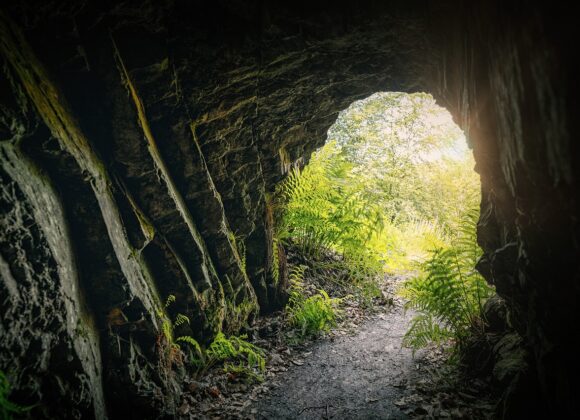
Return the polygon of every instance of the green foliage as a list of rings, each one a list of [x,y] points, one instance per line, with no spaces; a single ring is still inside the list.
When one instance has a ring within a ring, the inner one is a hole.
[[[416,263],[428,257],[428,250],[445,244],[455,228],[453,224],[459,215],[479,201],[479,178],[472,170],[474,163],[462,133],[445,110],[437,105],[432,97],[426,94],[381,93],[354,103],[342,113],[329,131],[327,144],[312,156],[309,164],[301,170],[293,169],[278,190],[275,240],[284,243],[290,238],[300,249],[302,254],[317,257],[329,250],[340,253],[355,283],[376,276],[382,272],[408,271],[416,268]]]
[[[190,321],[188,317],[182,314],[177,314],[174,321],[174,326],[176,327],[185,324],[185,323],[190,324]]]
[[[336,265],[347,269],[348,276],[339,275],[341,283],[347,277],[365,306],[381,293],[374,279],[384,272],[418,271],[422,274],[405,284],[410,306],[421,311],[405,340],[409,346],[418,347],[429,341],[454,337],[460,342],[477,323],[481,304],[489,293],[489,288],[473,268],[480,252],[475,242],[476,211],[469,211],[479,202],[479,178],[473,170],[473,157],[460,130],[453,122],[449,113],[437,105],[432,97],[426,94],[381,93],[354,103],[342,113],[329,131],[327,144],[312,155],[310,163],[301,170],[293,169],[277,191],[274,240],[278,242],[295,244],[316,273],[320,269],[321,255],[332,255]],[[288,308],[291,322],[305,334],[326,329],[334,322],[334,306],[328,296],[321,292],[305,298],[302,283],[293,281]],[[285,153],[284,168],[291,167]]]
[[[391,222],[398,223],[424,219],[432,220],[431,207],[423,208],[423,197],[418,193],[432,174],[430,166],[436,166],[439,157],[446,154],[454,154],[452,149],[457,146],[465,148],[465,141],[460,130],[452,121],[449,113],[437,105],[431,96],[423,93],[407,94],[398,92],[376,93],[368,98],[354,103],[341,114],[328,133],[329,140],[335,140],[342,148],[346,160],[353,165],[352,174],[367,186],[375,202],[381,207],[384,214]],[[444,199],[440,195],[437,200]]]
[[[290,275],[290,280],[291,284],[289,301],[286,308],[290,324],[298,330],[299,334],[303,337],[317,335],[318,333],[328,331],[331,327],[336,325],[338,314],[338,306],[341,299],[332,298],[323,290],[319,290],[317,294],[309,297],[305,295],[302,279],[305,270],[305,266],[300,266],[293,269]]]
[[[261,382],[263,379],[262,375],[265,371],[265,359],[264,350],[257,346],[247,341],[245,335],[227,337],[220,331],[205,351],[197,346],[197,354],[193,356],[191,360],[192,364],[198,368],[198,375],[202,375],[210,368],[219,363],[223,363],[223,368],[224,372],[246,377],[248,380]]]
[[[13,415],[19,415],[23,414],[28,411],[33,407],[24,407],[10,401],[9,396],[11,392],[11,386],[9,381],[4,372],[0,371],[0,420],[8,420],[13,418]]]
[[[164,307],[167,308],[173,303],[174,303],[176,299],[175,295],[171,294],[167,297]]]
[[[278,197],[283,203],[276,221],[276,241],[283,241],[290,238],[303,254],[319,258],[324,252],[335,251],[342,255],[344,264],[351,272],[354,280],[376,275],[382,268],[377,254],[367,245],[373,236],[378,234],[382,228],[383,222],[380,209],[374,203],[365,186],[349,175],[352,165],[348,163],[336,143],[331,142],[312,157],[311,163],[301,171],[294,169],[278,189]]]
[[[190,324],[190,318],[183,314],[178,313],[173,321],[169,317],[166,311],[168,307],[175,302],[176,298],[172,293],[167,298],[163,309],[159,308],[156,309],[157,316],[161,323],[162,334],[158,340],[158,345],[161,352],[164,356],[166,360],[167,368],[169,368],[175,363],[182,363],[182,353],[180,343],[187,343],[193,350],[195,354],[192,358],[200,360],[202,356],[202,352],[200,344],[191,336],[186,336],[174,337],[174,328],[186,324]]]
[[[263,382],[264,379],[262,375],[257,373],[250,369],[241,362],[237,363],[239,364],[227,363],[224,364],[224,372],[232,374],[235,376],[241,376],[247,378],[251,382]]]
[[[430,343],[439,344],[453,338],[453,335],[449,329],[442,326],[437,319],[431,313],[421,313],[414,317],[406,334],[403,341],[403,345],[413,349],[413,352],[420,348],[426,347]]]
[[[179,344],[187,344],[191,351],[189,361],[196,368],[200,376],[217,363],[225,363],[224,368],[225,372],[234,372],[239,375],[243,373],[250,379],[261,380],[261,375],[265,370],[265,359],[263,350],[246,340],[247,336],[233,336],[227,337],[220,331],[206,350],[192,337],[187,335],[174,337],[174,327],[190,323],[189,318],[183,314],[177,314],[172,322],[166,313],[166,309],[176,300],[174,295],[170,295],[166,301],[164,309],[157,309],[157,314],[162,326],[162,334],[159,341],[159,346],[166,358],[168,367],[175,363],[183,363],[183,350]],[[236,362],[235,366],[232,362]]]
[[[178,344],[179,342],[186,343],[194,350],[194,355],[192,356],[192,360],[195,365],[198,365],[199,361],[201,361],[203,357],[203,351],[199,343],[194,339],[190,336],[181,336],[175,339]]]
[[[275,287],[277,286],[280,279],[280,254],[279,252],[280,248],[283,244],[284,239],[287,238],[287,233],[286,228],[280,220],[276,221],[276,215],[280,213],[285,204],[279,200],[273,199],[270,194],[266,194],[266,204],[267,218],[271,217],[272,227],[272,236],[270,270]]]
[[[324,290],[319,290],[319,293],[304,299],[292,299],[288,309],[290,316],[291,324],[298,328],[302,336],[310,336],[315,335],[320,332],[328,331],[331,327],[336,325],[337,311],[336,307],[338,302],[337,299],[330,298]]]
[[[237,361],[241,364],[237,366],[243,366],[249,371],[255,369],[263,373],[265,370],[265,360],[263,350],[253,344],[246,341],[247,336],[233,336],[227,337],[220,331],[216,336],[213,341],[207,349],[205,354],[207,364],[212,364],[219,361]]]
[[[423,346],[430,342],[437,342],[453,337],[460,349],[468,336],[481,326],[482,306],[484,302],[494,291],[474,268],[481,253],[476,241],[476,226],[479,211],[475,208],[467,212],[458,224],[456,236],[451,240],[452,245],[434,250],[429,258],[423,265],[423,274],[406,281],[401,293],[408,301],[406,307],[419,311],[419,315],[414,319],[404,339],[404,344],[415,349]]]
[[[444,230],[436,221],[418,220],[416,221],[403,222],[397,225],[388,223],[383,231],[368,244],[376,251],[384,262],[384,268],[386,272],[393,273],[404,273],[417,270],[421,262],[425,260],[429,255],[429,250],[446,245],[448,240]]]
[[[462,159],[443,158],[433,162],[426,162],[419,165],[419,172],[417,186],[414,197],[417,212],[424,218],[428,218],[436,223],[447,234],[452,234],[456,228],[456,223],[467,210],[478,205],[480,200],[480,184],[478,175],[473,170],[474,162],[472,156],[467,156]]]

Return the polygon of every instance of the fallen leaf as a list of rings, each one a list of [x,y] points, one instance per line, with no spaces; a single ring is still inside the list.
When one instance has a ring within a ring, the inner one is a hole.
[[[273,353],[271,356],[270,363],[274,365],[284,364],[282,363],[284,362],[281,356],[277,353]]]
[[[219,389],[215,386],[212,386],[208,391],[211,396],[215,398],[219,398],[221,395],[221,393]]]

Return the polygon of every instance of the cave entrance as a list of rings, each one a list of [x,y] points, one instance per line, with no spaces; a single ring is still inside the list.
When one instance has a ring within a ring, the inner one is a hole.
[[[313,154],[308,164],[293,171],[279,189],[284,205],[277,222],[277,239],[288,244],[293,285],[291,305],[305,323],[313,316],[311,329],[326,328],[325,319],[333,320],[332,301],[325,295],[340,297],[355,294],[364,307],[399,293],[418,311],[405,338],[405,344],[416,349],[430,342],[451,338],[459,344],[481,317],[482,305],[492,291],[474,267],[481,253],[476,241],[476,225],[479,215],[480,191],[479,177],[473,170],[475,162],[464,135],[447,110],[437,105],[431,95],[424,93],[381,92],[354,103],[340,113],[336,122],[329,130],[326,144]],[[304,308],[309,285],[320,294],[315,294],[309,308]],[[385,293],[385,279],[400,280]]]
[[[326,144],[313,154],[308,164],[291,174],[284,191],[288,200],[286,215],[287,235],[300,245],[306,253],[317,254],[326,248],[342,254],[348,254],[360,248],[372,248],[388,273],[399,273],[414,268],[416,263],[423,261],[431,249],[444,245],[458,228],[458,222],[464,214],[478,207],[480,200],[479,176],[473,171],[475,162],[464,135],[447,110],[437,105],[431,95],[424,93],[381,92],[354,103],[340,113],[338,119],[329,129]]]

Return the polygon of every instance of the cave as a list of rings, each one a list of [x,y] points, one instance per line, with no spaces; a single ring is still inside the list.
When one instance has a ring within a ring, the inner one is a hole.
[[[580,290],[578,210],[579,148],[573,137],[580,93],[575,70],[577,27],[573,13],[562,5],[479,1],[308,2],[220,1],[199,3],[183,1],[97,2],[23,0],[0,6],[0,46],[2,69],[0,80],[0,320],[0,369],[10,373],[15,397],[24,404],[41,403],[30,412],[37,418],[156,418],[172,414],[183,387],[179,375],[166,375],[155,346],[161,327],[155,311],[171,294],[177,298],[170,310],[186,314],[192,322],[183,331],[205,343],[221,330],[236,332],[245,323],[284,305],[287,272],[276,282],[272,277],[272,219],[268,198],[291,165],[320,147],[339,112],[355,101],[381,91],[428,92],[451,113],[473,147],[482,193],[478,240],[485,253],[477,267],[507,305],[509,321],[529,350],[529,367],[506,386],[512,401],[506,409],[512,419],[530,410],[567,418],[577,414],[579,362],[575,345],[580,321]],[[283,248],[274,253],[282,260]]]

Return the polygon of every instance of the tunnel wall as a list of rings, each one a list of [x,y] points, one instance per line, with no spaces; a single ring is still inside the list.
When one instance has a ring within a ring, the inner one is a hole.
[[[350,103],[379,91],[429,91],[451,112],[471,140],[482,181],[482,215],[477,235],[486,255],[478,267],[510,306],[512,323],[533,349],[535,376],[542,385],[546,406],[572,410],[574,357],[570,327],[578,320],[578,233],[576,222],[577,147],[572,140],[577,88],[571,75],[573,25],[559,25],[562,11],[460,2],[367,2],[362,7],[346,2],[218,2],[202,6],[183,1],[125,2],[109,6],[96,2],[26,2],[5,7],[0,16],[2,75],[0,79],[0,162],[1,191],[0,278],[1,321],[0,368],[9,374],[18,402],[37,405],[32,414],[52,418],[57,411],[71,417],[115,417],[173,413],[178,405],[187,372],[165,353],[159,311],[170,294],[177,298],[166,310],[170,318],[184,312],[192,322],[177,332],[207,342],[219,329],[236,333],[261,312],[278,309],[284,300],[283,283],[272,278],[271,222],[266,198],[291,164],[323,144],[329,126]]]
[[[533,6],[517,2],[478,2],[468,5],[453,4],[432,9],[432,38],[437,53],[432,74],[436,75],[428,85],[437,86],[435,93],[465,131],[475,154],[477,172],[481,174],[482,192],[481,216],[478,226],[478,241],[485,254],[477,267],[508,304],[511,324],[526,340],[532,351],[531,375],[521,378],[521,386],[531,392],[518,403],[532,410],[540,409],[555,415],[569,416],[577,411],[579,392],[577,381],[579,364],[574,343],[578,338],[578,325],[580,313],[579,288],[580,283],[578,210],[579,148],[574,138],[578,112],[578,80],[574,75],[577,55],[572,40],[577,38],[577,27],[560,5]],[[538,379],[541,388],[539,402],[534,396],[532,382]],[[454,18],[457,12],[463,19]]]

